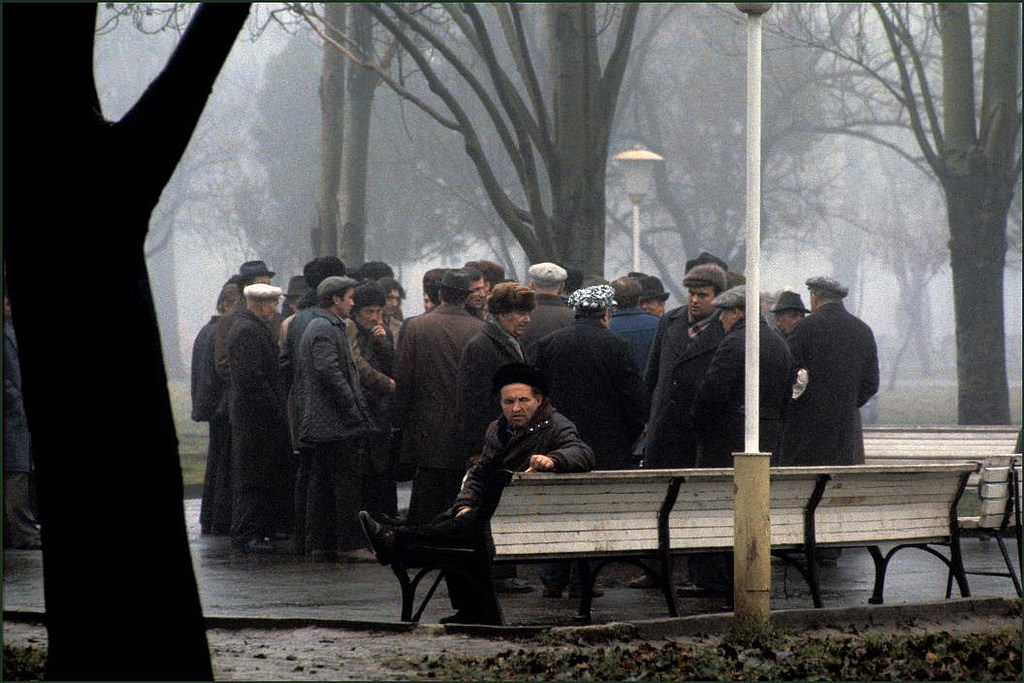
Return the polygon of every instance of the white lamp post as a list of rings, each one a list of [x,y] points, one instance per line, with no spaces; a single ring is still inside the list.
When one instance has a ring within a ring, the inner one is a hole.
[[[624,184],[632,205],[632,271],[640,271],[640,244],[639,207],[646,195],[650,193],[653,185],[653,167],[654,163],[663,161],[663,157],[655,153],[645,149],[640,145],[635,145],[632,149],[614,155],[613,160],[621,162],[624,170]]]
[[[759,349],[760,289],[761,117],[761,83],[762,15],[771,8],[772,3],[735,3],[736,8],[746,15],[747,40],[746,223],[746,251],[745,422],[745,453],[734,453],[734,608],[737,621],[764,622],[768,621],[771,580],[770,555],[770,486],[769,454],[759,452]]]

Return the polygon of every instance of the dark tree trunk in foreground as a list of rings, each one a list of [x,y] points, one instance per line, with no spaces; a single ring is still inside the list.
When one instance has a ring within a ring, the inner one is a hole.
[[[150,216],[191,135],[217,75],[248,12],[248,4],[203,6],[166,67],[122,121],[110,124],[102,118],[92,72],[96,5],[4,4],[4,34],[5,252],[14,319],[20,343],[26,408],[33,436],[43,530],[45,595],[49,641],[48,677],[54,679],[210,679],[212,675],[203,619],[186,537],[180,467],[159,337],[143,251]]]

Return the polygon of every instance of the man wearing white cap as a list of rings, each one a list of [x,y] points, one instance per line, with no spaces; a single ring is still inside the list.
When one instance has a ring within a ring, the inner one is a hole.
[[[252,552],[268,552],[274,549],[269,539],[275,531],[290,531],[290,486],[286,484],[291,452],[283,388],[278,371],[278,347],[270,327],[277,316],[277,306],[283,290],[268,284],[259,283],[246,286],[243,290],[246,308],[239,311],[227,339],[230,386],[229,412],[231,427],[231,445],[233,508],[231,531],[232,544],[236,549]]]
[[[530,287],[536,294],[536,307],[531,315],[531,322],[520,339],[523,348],[528,352],[537,341],[555,330],[571,325],[574,319],[573,309],[566,305],[563,295],[568,274],[566,270],[556,264],[547,262],[531,265],[527,272]]]

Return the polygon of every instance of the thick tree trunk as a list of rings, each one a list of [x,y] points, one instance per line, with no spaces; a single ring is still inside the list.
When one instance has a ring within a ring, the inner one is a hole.
[[[248,4],[204,6],[197,13],[170,62],[127,116],[115,125],[102,120],[91,69],[96,5],[62,6],[56,22],[52,5],[4,4],[5,26],[48,26],[47,41],[26,30],[5,32],[5,165],[18,171],[5,176],[5,251],[14,321],[19,336],[26,408],[32,435],[42,525],[44,584],[48,638],[47,678],[58,680],[210,680],[212,676],[204,623],[185,530],[181,473],[156,320],[143,250],[150,215],[189,139],[219,71],[248,13]],[[99,302],[106,317],[97,317]]]
[[[1006,219],[1009,203],[1006,188],[976,177],[944,181],[951,238],[949,245],[951,255],[957,352],[958,406],[958,425],[1010,424],[1005,356],[1004,277],[1006,242]]]
[[[605,184],[606,148],[600,144],[602,116],[595,108],[599,70],[595,31],[594,5],[586,3],[550,3],[548,12],[548,41],[551,58],[551,81],[553,85],[554,139],[558,161],[557,172],[551,177],[552,215],[558,257],[575,263],[589,274],[603,274],[605,235]]]
[[[366,68],[349,68],[347,80],[343,138],[346,142],[342,155],[342,174],[338,205],[343,227],[338,246],[339,256],[344,262],[356,265],[365,261],[365,238],[367,226],[367,185],[369,158],[369,143],[372,109],[377,77]],[[372,61],[373,47],[373,16],[364,8],[357,4],[351,8],[350,32],[355,48],[363,60]]]
[[[172,234],[164,246],[148,256],[147,263],[153,288],[157,292],[160,303],[156,309],[165,367],[168,375],[173,379],[183,380],[188,377],[180,346],[180,336],[178,332],[179,315],[177,298],[175,260]]]
[[[314,256],[337,255],[340,220],[338,201],[341,179],[342,154],[344,139],[343,117],[345,89],[345,57],[330,44],[323,45],[323,56],[320,89],[321,111],[321,173],[318,200],[318,224],[311,238]],[[347,8],[346,3],[325,3],[324,10],[328,31],[339,34],[344,31]]]

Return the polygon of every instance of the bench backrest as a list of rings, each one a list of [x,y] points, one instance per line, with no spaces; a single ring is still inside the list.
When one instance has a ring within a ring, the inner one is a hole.
[[[497,558],[507,559],[543,559],[598,554],[611,555],[653,551],[659,548],[659,539],[665,538],[670,550],[731,549],[733,544],[733,468],[699,469],[607,471],[568,474],[514,473],[490,524]],[[883,542],[889,540],[923,540],[949,538],[951,510],[963,487],[963,479],[978,467],[972,463],[928,463],[911,465],[870,465],[846,467],[771,468],[771,538],[773,547],[798,547],[805,541],[809,508],[812,512],[818,543]],[[665,512],[667,525],[659,535],[659,513]],[[818,504],[813,495],[820,485],[824,489]]]
[[[517,473],[503,492],[500,503],[491,521],[491,531],[497,558],[553,558],[592,553],[627,554],[658,548],[658,517],[673,477],[657,471],[630,470],[559,474]]]
[[[866,460],[882,457],[931,458],[946,460],[953,459],[981,459],[991,455],[1013,452],[1017,437],[1017,430],[1011,427],[935,427],[931,428],[865,428],[863,432]]]
[[[928,463],[896,466],[866,466],[854,468],[835,468],[815,516],[815,535],[818,543],[825,544],[873,543],[891,541],[936,541],[950,537],[951,514],[955,514],[954,506],[962,492],[967,476],[978,467],[972,463]]]
[[[1013,479],[1019,487],[1021,464],[1021,457],[1017,455],[990,456],[983,463],[979,476],[978,492],[981,500],[981,507],[977,522],[979,528],[995,529],[1001,526],[1007,511],[1007,506],[1012,504],[1011,497],[1020,493],[1013,491]],[[1014,524],[1018,515],[1010,515],[1008,522]]]

